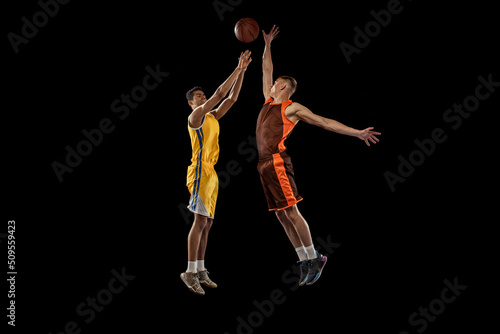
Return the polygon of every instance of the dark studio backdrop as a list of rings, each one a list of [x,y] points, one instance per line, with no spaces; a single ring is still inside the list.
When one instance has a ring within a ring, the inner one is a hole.
[[[32,1],[6,5],[3,13],[4,45],[3,150],[4,196],[0,234],[2,254],[2,325],[8,333],[83,333],[161,332],[260,333],[320,331],[327,333],[453,333],[466,328],[474,333],[483,333],[495,315],[492,278],[496,193],[496,126],[492,119],[499,107],[498,20],[490,2],[374,1],[301,2],[233,0],[167,2],[143,1],[126,2]],[[298,79],[298,89],[293,98],[316,113],[362,130],[370,125],[382,133],[379,144],[368,147],[358,139],[337,135],[299,121],[288,142],[299,191],[305,200],[297,206],[309,224],[317,247],[330,256],[322,276],[315,285],[296,289],[293,269],[297,257],[276,217],[268,211],[256,169],[255,122],[263,102],[261,60],[264,44],[261,34],[256,41],[245,45],[234,38],[234,24],[242,17],[253,17],[267,33],[275,23],[281,32],[272,45],[274,76],[289,75]],[[184,182],[192,154],[186,125],[190,109],[184,97],[187,90],[199,84],[210,96],[237,66],[239,53],[251,49],[253,60],[247,71],[238,101],[220,123],[219,196],[205,263],[218,287],[200,298],[187,290],[179,277],[187,262],[186,238],[193,218],[185,208],[190,196]],[[9,241],[15,241],[15,253],[8,254]],[[15,256],[14,270],[7,267]]]

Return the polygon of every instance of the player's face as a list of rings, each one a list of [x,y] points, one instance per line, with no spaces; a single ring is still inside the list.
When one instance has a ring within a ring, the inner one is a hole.
[[[274,98],[277,98],[281,91],[282,90],[285,88],[286,84],[286,82],[280,78],[278,78],[274,83],[272,87],[271,86],[270,96]]]
[[[271,89],[270,93],[271,97],[276,98],[279,92],[279,88],[281,85],[280,80],[281,82],[281,79],[277,79],[274,83]]]
[[[198,90],[193,93],[193,105],[197,107],[205,103],[207,100],[206,96],[203,91],[199,90]]]

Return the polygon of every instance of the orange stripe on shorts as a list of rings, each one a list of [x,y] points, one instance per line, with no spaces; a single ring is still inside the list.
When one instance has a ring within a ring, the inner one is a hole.
[[[280,153],[275,153],[277,154],[273,154],[273,164],[282,190],[284,194],[288,205],[295,203],[297,201],[293,193],[293,191],[288,178],[284,164],[283,158],[281,157]]]

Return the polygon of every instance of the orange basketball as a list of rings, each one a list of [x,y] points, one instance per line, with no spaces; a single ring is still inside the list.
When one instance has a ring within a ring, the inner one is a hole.
[[[258,37],[259,33],[259,26],[257,22],[251,18],[243,18],[238,21],[235,27],[235,34],[239,41],[246,43],[249,43],[253,41]]]

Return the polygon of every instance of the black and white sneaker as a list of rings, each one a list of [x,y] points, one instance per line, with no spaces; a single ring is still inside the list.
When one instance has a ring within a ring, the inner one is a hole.
[[[310,261],[306,259],[306,260],[296,262],[299,263],[300,272],[299,285],[299,286],[303,286],[306,283],[308,276],[310,264]]]
[[[317,257],[314,259],[310,259],[306,261],[309,262],[308,269],[308,273],[304,283],[307,285],[312,285],[318,280],[327,261],[327,256],[325,256],[317,252],[316,253]],[[302,281],[299,285],[303,285]],[[302,266],[301,269],[302,271]]]

